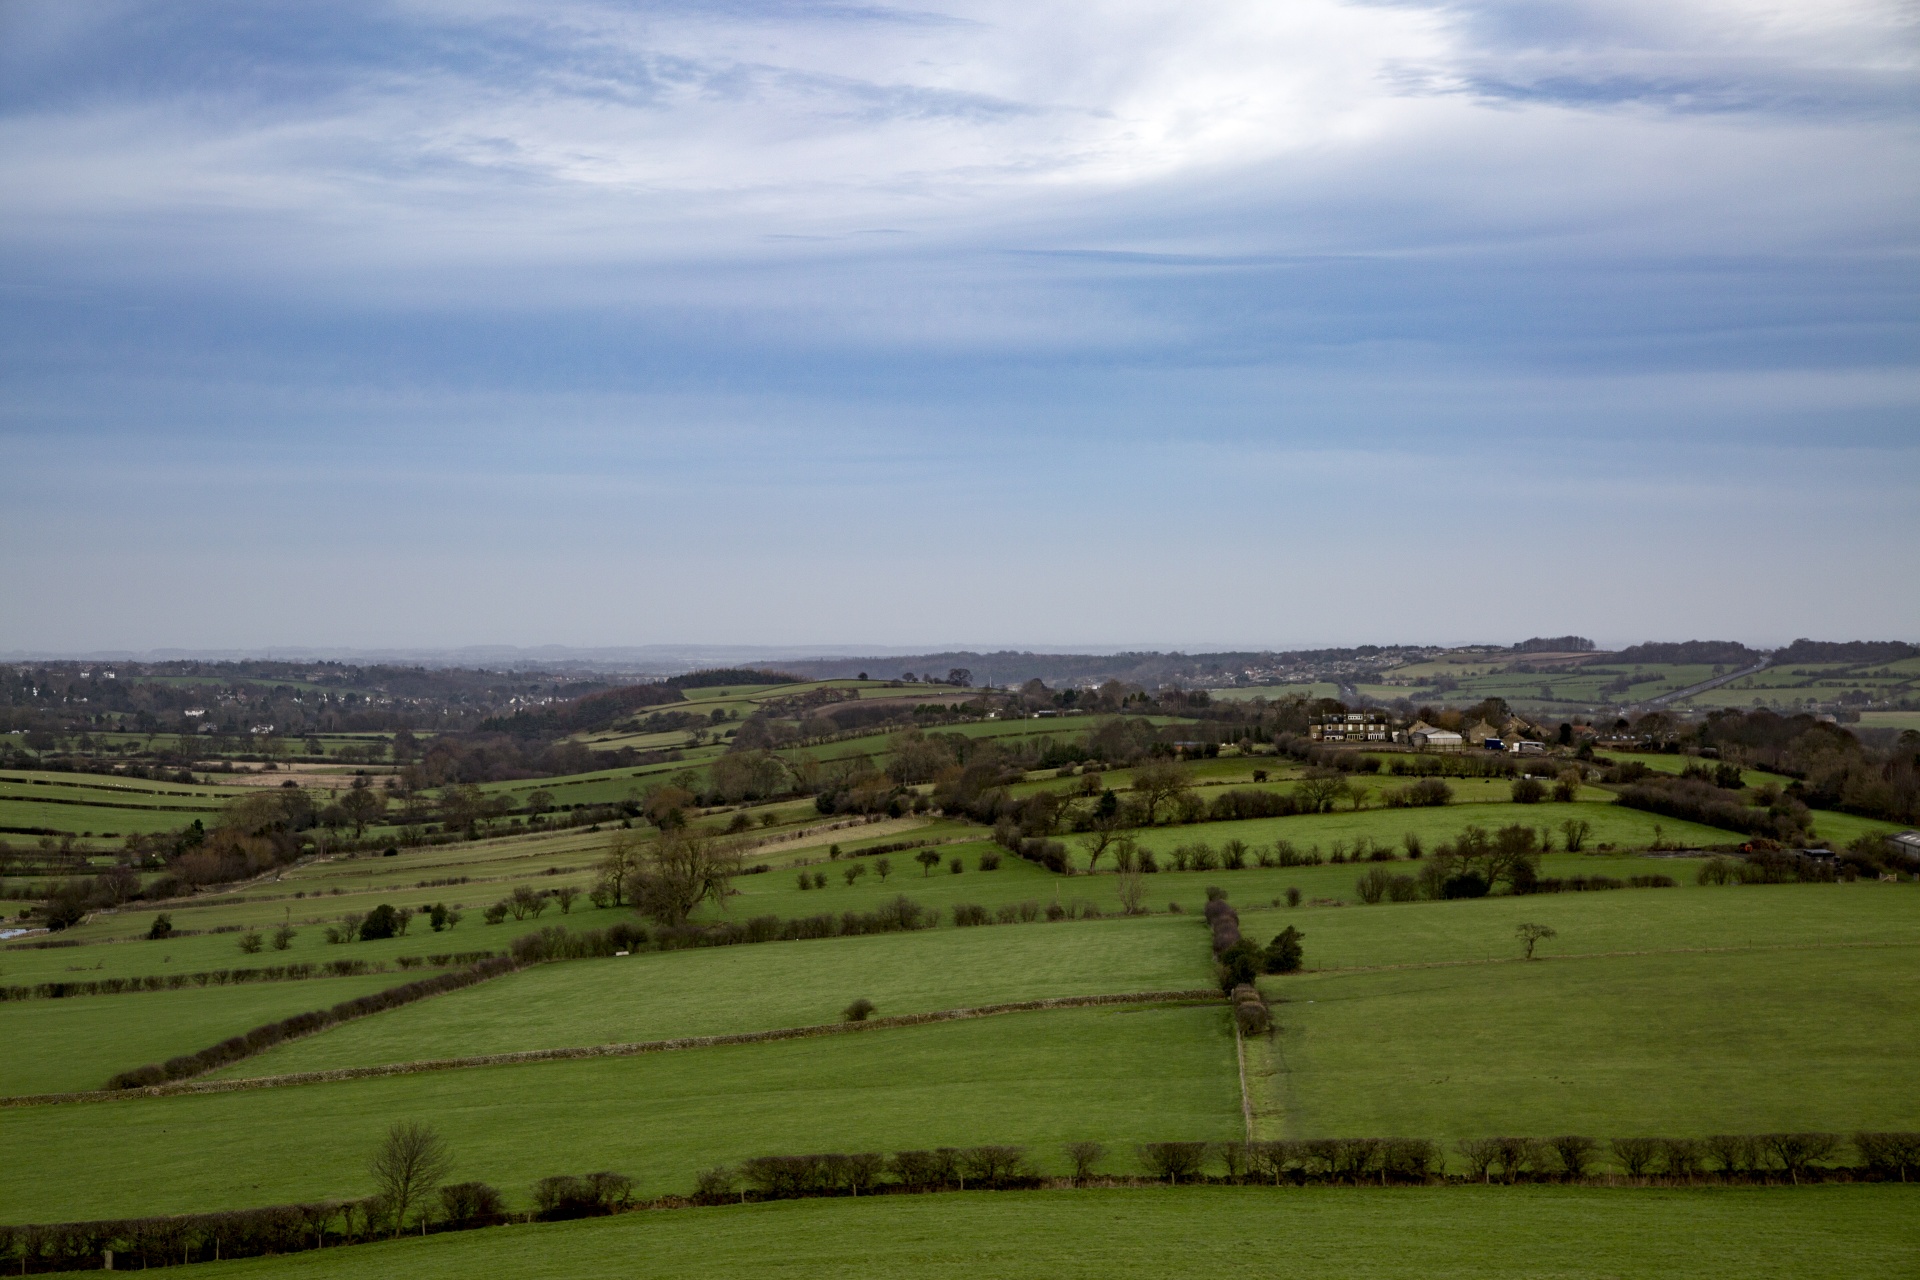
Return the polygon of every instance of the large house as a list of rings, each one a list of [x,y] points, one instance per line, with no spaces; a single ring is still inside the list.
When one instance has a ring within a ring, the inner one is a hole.
[[[1325,717],[1310,724],[1310,738],[1316,742],[1385,742],[1391,739],[1390,722],[1382,712],[1350,712]]]

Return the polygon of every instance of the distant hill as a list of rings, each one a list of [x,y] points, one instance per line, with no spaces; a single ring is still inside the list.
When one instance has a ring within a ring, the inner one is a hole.
[[[1774,654],[1774,661],[1781,664],[1802,663],[1823,663],[1870,664],[1889,663],[1920,655],[1920,646],[1896,641],[1872,642],[1863,641],[1841,642],[1822,642],[1801,638]]]
[[[804,678],[787,672],[740,668],[721,668],[693,672],[658,682],[626,686],[486,721],[480,726],[483,731],[504,732],[527,737],[545,737],[605,729],[641,709],[685,701],[684,689],[735,685],[796,683]]]
[[[1636,645],[1607,656],[1608,663],[1650,663],[1748,665],[1759,661],[1763,655],[1741,643],[1732,641],[1655,642]]]
[[[1404,662],[1419,660],[1440,651],[1434,647],[1364,645],[1353,648],[1292,651],[1233,651],[1192,654],[1149,651],[1106,654],[1038,653],[1006,650],[993,652],[953,651],[924,654],[785,661],[780,665],[814,679],[849,678],[864,672],[874,678],[894,678],[908,673],[942,679],[955,670],[967,671],[972,685],[1014,687],[1036,678],[1054,687],[1081,686],[1118,680],[1146,688],[1326,681],[1363,677]]]

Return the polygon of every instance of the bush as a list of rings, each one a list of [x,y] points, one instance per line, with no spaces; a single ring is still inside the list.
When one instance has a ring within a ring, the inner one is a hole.
[[[983,851],[978,857],[978,870],[983,871],[993,871],[998,870],[1001,864],[1001,855],[996,851]]]
[[[439,1216],[450,1228],[463,1229],[494,1225],[506,1221],[506,1208],[503,1196],[488,1183],[474,1181],[443,1186],[439,1191]]]
[[[1136,1149],[1142,1164],[1153,1177],[1166,1179],[1171,1185],[1183,1178],[1192,1179],[1200,1174],[1210,1145],[1203,1142],[1153,1142],[1139,1145]]]
[[[169,913],[159,913],[153,920],[146,936],[150,940],[164,940],[170,938],[175,930]]]
[[[1300,969],[1303,962],[1303,948],[1301,944],[1304,934],[1292,926],[1288,926],[1274,937],[1264,952],[1262,970],[1270,974],[1290,973]]]
[[[740,1197],[739,1178],[735,1170],[726,1166],[717,1166],[697,1174],[693,1199],[700,1204],[710,1205],[730,1202]]]
[[[631,1178],[613,1172],[600,1172],[578,1177],[562,1175],[541,1179],[534,1187],[535,1216],[544,1221],[559,1221],[612,1214],[632,1205],[634,1184]]]
[[[866,1021],[876,1010],[874,1003],[866,998],[859,998],[848,1005],[842,1012],[843,1020],[850,1023]]]
[[[1072,1177],[1076,1185],[1084,1184],[1092,1174],[1095,1167],[1106,1156],[1106,1147],[1099,1142],[1087,1141],[1077,1141],[1066,1145],[1065,1151],[1073,1170]]]
[[[1511,801],[1520,804],[1535,804],[1545,799],[1547,792],[1545,785],[1538,779],[1523,777],[1513,781],[1510,788]]]
[[[1920,1173],[1920,1132],[1863,1132],[1852,1134],[1854,1144],[1869,1170],[1882,1177],[1896,1174],[1901,1182],[1909,1181],[1909,1173]]]
[[[964,927],[986,925],[991,922],[987,908],[973,904],[956,903],[951,908],[952,919],[955,926]]]
[[[358,940],[367,941],[390,939],[399,932],[398,912],[389,904],[382,903],[374,908],[360,923],[358,931]]]
[[[1362,902],[1369,905],[1378,904],[1386,897],[1394,877],[1388,870],[1376,866],[1363,874],[1356,883],[1356,891]]]

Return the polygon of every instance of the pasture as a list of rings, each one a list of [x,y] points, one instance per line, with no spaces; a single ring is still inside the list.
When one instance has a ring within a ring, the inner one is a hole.
[[[167,991],[30,1000],[0,1004],[0,1096],[99,1089],[116,1072],[198,1050],[261,1024],[337,1003],[408,981],[409,974],[386,974],[261,983]]]
[[[1194,922],[1176,917],[1061,922],[1043,927],[974,928],[736,946],[544,965],[427,1002],[339,1026],[319,1035],[284,1045],[220,1073],[226,1076],[254,1076],[391,1062],[695,1036],[832,1023],[854,999],[870,999],[882,1016],[1065,996],[1207,988],[1213,979]]]
[[[1243,1128],[1232,1033],[1220,1007],[1212,1005],[1055,1010],[801,1040],[716,1047],[643,1056],[465,1069],[228,1093],[0,1110],[9,1159],[0,1166],[0,1203],[22,1221],[201,1210],[364,1194],[366,1157],[388,1125],[402,1118],[432,1123],[459,1154],[459,1174],[516,1191],[548,1173],[614,1169],[636,1177],[647,1194],[687,1191],[700,1169],[761,1154],[821,1150],[884,1150],[991,1142],[1027,1144],[1055,1168],[1061,1143],[1090,1136],[1119,1146],[1166,1137],[1229,1139]]]

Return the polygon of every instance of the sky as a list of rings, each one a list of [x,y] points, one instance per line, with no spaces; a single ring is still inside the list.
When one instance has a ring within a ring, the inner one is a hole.
[[[612,0],[0,1],[0,650],[661,644],[1256,648],[1348,643],[1504,641],[1575,631],[1610,645],[1654,639],[1920,638],[1920,9],[1893,0],[1169,0],[619,3]]]

